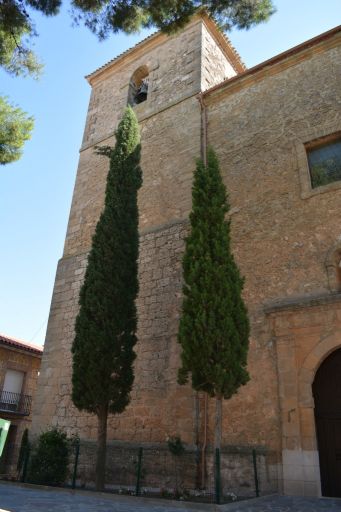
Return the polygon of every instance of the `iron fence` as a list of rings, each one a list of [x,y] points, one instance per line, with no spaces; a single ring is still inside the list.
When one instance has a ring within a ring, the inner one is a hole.
[[[277,475],[278,461],[277,454],[261,447],[245,447],[235,446],[225,447],[220,451],[207,450],[204,465],[201,452],[195,449],[187,449],[181,454],[172,454],[167,446],[134,446],[110,442],[107,447],[105,486],[105,491],[113,493],[213,503],[225,503],[278,492],[278,480]],[[96,446],[94,442],[81,441],[70,445],[69,476],[66,485],[79,489],[95,490]],[[30,464],[27,455],[21,480],[30,480]],[[34,444],[31,449],[34,453]]]

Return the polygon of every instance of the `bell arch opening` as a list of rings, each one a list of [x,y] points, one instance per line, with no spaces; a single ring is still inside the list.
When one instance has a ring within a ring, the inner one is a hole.
[[[143,65],[136,70],[133,74],[130,80],[128,94],[128,104],[132,106],[143,102],[147,100],[148,95],[149,79],[149,71],[147,66]]]
[[[341,376],[341,348],[338,348],[329,355],[322,363],[316,372],[312,387],[315,405],[315,419],[320,465],[322,495],[332,497],[341,497]]]

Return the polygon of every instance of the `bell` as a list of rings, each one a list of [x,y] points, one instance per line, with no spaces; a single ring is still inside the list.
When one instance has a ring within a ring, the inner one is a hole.
[[[138,104],[146,100],[147,98],[147,93],[139,90],[136,95],[135,98],[135,102]]]
[[[135,96],[135,103],[138,104],[146,100],[147,99],[148,89],[148,82],[147,80],[143,80],[140,86],[137,91],[136,95]]]

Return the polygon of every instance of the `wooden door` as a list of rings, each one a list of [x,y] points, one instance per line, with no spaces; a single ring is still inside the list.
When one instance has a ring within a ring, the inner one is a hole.
[[[341,348],[329,355],[317,371],[313,385],[313,392],[315,403],[315,416],[318,446],[320,463],[322,496],[341,497]]]

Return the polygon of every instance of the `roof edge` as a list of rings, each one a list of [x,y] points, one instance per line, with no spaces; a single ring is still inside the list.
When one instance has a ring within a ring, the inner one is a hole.
[[[152,34],[148,36],[135,45],[131,47],[121,53],[101,66],[91,73],[85,76],[85,78],[91,86],[91,84],[93,79],[97,77],[108,69],[116,65],[123,60],[129,55],[135,51],[146,45],[163,36],[166,38],[167,36],[158,31],[158,32]]]
[[[212,18],[208,14],[203,12],[201,16],[208,29],[212,32],[215,37],[216,41],[227,58],[237,73],[244,73],[247,67],[242,60],[241,57],[236,49],[232,44],[229,38],[219,28]]]
[[[16,348],[25,351],[30,352],[36,355],[42,355],[43,351],[43,347],[38,345],[32,344],[32,343],[17,339],[18,338],[11,337],[4,334],[0,333],[0,346],[3,345],[13,348]]]
[[[341,32],[341,24],[332,29],[312,38],[266,60],[252,67],[233,77],[224,81],[199,94],[203,97],[209,96],[219,90],[229,86],[231,84],[242,80],[278,63],[286,59],[310,48],[318,45],[326,40],[330,39]]]
[[[187,25],[178,31],[186,30],[189,26],[199,22],[200,20],[204,22],[209,30],[213,35],[224,53],[237,73],[241,73],[245,71],[246,67],[237,51],[233,46],[228,38],[218,27],[212,18],[205,12],[199,12],[193,16]],[[158,31],[143,39],[135,45],[129,48],[106,63],[101,66],[91,73],[85,76],[85,77],[91,86],[93,80],[112,67],[116,66],[141,48],[152,44],[159,39],[161,43],[172,37],[176,36],[176,33],[170,36],[160,31]]]

